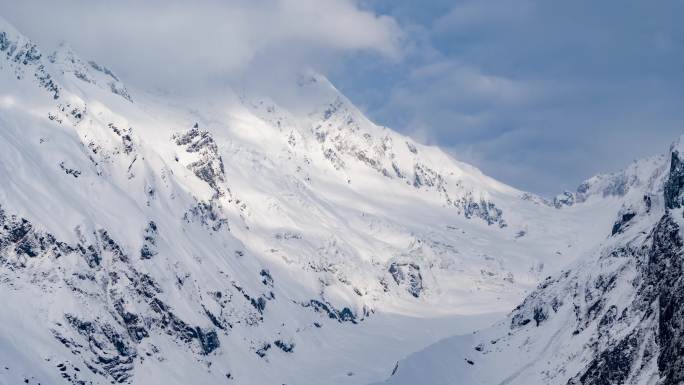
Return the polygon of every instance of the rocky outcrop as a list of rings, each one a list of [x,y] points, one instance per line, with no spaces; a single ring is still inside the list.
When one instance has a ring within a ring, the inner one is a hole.
[[[664,195],[666,208],[671,209],[680,208],[684,202],[684,163],[680,158],[680,153],[676,150],[672,152],[670,166],[670,175],[664,186]]]
[[[133,101],[125,86],[115,74],[111,70],[92,61],[84,62],[67,44],[61,44],[55,51],[48,56],[49,61],[59,67],[63,73],[72,75],[79,80],[96,86],[100,88],[111,92],[116,95],[120,96],[130,102]]]
[[[559,208],[585,202],[592,197],[615,197],[622,198],[632,191],[637,190],[650,189],[662,173],[668,172],[668,168],[664,167],[666,162],[672,158],[665,159],[665,156],[654,156],[636,161],[624,169],[617,172],[597,175],[582,182],[574,192],[570,191],[565,191],[554,198],[553,205],[557,208]],[[671,161],[678,162],[678,155]]]
[[[149,275],[138,272],[123,248],[103,229],[95,233],[96,243],[69,244],[58,240],[51,234],[36,229],[30,221],[8,213],[0,206],[0,262],[1,272],[14,271],[20,274],[29,267],[31,260],[48,259],[58,264],[68,255],[74,255],[86,261],[87,270],[64,274],[61,280],[76,297],[88,303],[89,299],[95,300],[91,306],[105,306],[105,313],[93,318],[86,309],[82,314],[64,313],[64,322],[57,322],[51,329],[52,335],[82,361],[94,373],[109,377],[116,383],[127,382],[133,374],[134,361],[139,355],[138,346],[156,331],[161,331],[172,339],[188,346],[195,354],[208,355],[220,347],[219,334],[212,328],[205,328],[193,325],[181,319],[161,297],[163,290]],[[145,232],[145,243],[141,257],[149,254],[156,243],[156,224],[149,222]],[[54,277],[42,283],[43,288],[49,293],[58,281]],[[4,273],[7,279],[13,279]]]
[[[65,319],[68,325],[84,340],[85,344],[77,339],[69,339],[53,329],[54,336],[66,346],[72,348],[74,353],[85,357],[85,365],[92,371],[111,378],[118,383],[124,383],[133,376],[133,362],[138,353],[133,344],[125,335],[119,332],[120,326],[96,321],[85,321],[72,314],[65,314]]]
[[[662,385],[669,385],[680,384],[684,382],[684,299],[681,294],[684,290],[684,253],[680,227],[671,216],[667,215],[662,218],[653,233],[653,243],[649,252],[647,275],[644,288],[647,298],[653,301],[655,305],[657,321],[657,335],[656,339],[658,347],[657,362]],[[673,176],[679,178],[678,174]]]
[[[28,70],[31,72],[41,88],[50,93],[54,99],[60,98],[60,91],[61,87],[56,83],[41,61],[42,55],[35,44],[28,40],[21,37],[14,37],[6,31],[0,31],[0,52],[4,55],[6,60],[14,69],[15,76],[19,79],[23,78]]]
[[[149,259],[153,257],[157,254],[157,239],[158,231],[156,223],[154,221],[150,221],[144,231],[144,235],[143,244],[140,251],[140,259]]]
[[[423,290],[423,280],[420,271],[420,266],[414,263],[400,263],[394,262],[389,265],[388,271],[397,285],[404,287],[406,291],[416,298],[420,297]]]
[[[224,216],[216,199],[213,199],[208,202],[200,201],[194,206],[187,210],[183,217],[184,221],[188,223],[197,223],[214,231],[218,231],[222,229],[230,230],[227,218]]]
[[[569,191],[566,191],[561,194],[557,195],[553,200],[553,206],[557,208],[561,208],[565,206],[571,206],[575,203],[576,199],[575,194]]]
[[[323,155],[336,170],[346,170],[350,161],[360,162],[385,177],[392,179],[399,179],[418,190],[435,192],[441,196],[447,206],[456,208],[460,214],[469,219],[474,218],[482,219],[489,225],[506,226],[502,210],[493,202],[461,185],[461,180],[450,186],[445,175],[421,160],[417,146],[409,141],[405,141],[406,148],[414,159],[402,166],[398,160],[397,150],[391,136],[367,132],[360,121],[362,119],[350,104],[338,96],[320,113],[320,122],[311,129],[316,140],[320,145]]]
[[[664,181],[663,195],[664,207],[660,218],[649,232],[636,232],[602,255],[590,268],[576,272],[567,272],[556,278],[545,281],[511,315],[511,329],[541,327],[549,317],[558,317],[557,313],[564,303],[571,302],[574,315],[573,334],[564,338],[588,338],[591,353],[580,371],[572,375],[566,384],[599,385],[642,383],[656,377],[658,385],[671,385],[684,383],[684,301],[681,294],[684,290],[684,241],[681,235],[682,212],[681,208],[684,191],[684,169],[677,151],[672,151],[669,174]],[[650,213],[653,205],[652,199],[647,194],[643,199],[644,209],[641,214],[635,210],[622,210],[611,232],[614,237],[624,233],[629,226],[637,226],[641,216]],[[632,285],[619,287],[619,282],[630,281]]]
[[[631,220],[637,215],[634,211],[628,210],[624,210],[619,213],[617,221],[614,224],[611,231],[611,235],[615,235],[621,232],[629,225]]]
[[[440,342],[396,365],[387,383],[400,384],[427,382],[434,384],[468,383],[508,385],[520,384],[591,385],[644,384],[672,385],[684,383],[684,301],[681,294],[684,290],[684,240],[681,235],[684,218],[681,197],[684,193],[683,170],[676,148],[665,163],[669,169],[655,163],[648,167],[649,174],[642,173],[629,188],[642,187],[637,191],[629,191],[614,225],[603,230],[608,235],[594,256],[579,261],[568,270],[544,280],[504,321],[470,335],[457,336]]]
[[[325,314],[331,319],[335,320],[341,323],[344,322],[350,322],[354,324],[358,322],[357,316],[349,307],[344,307],[338,310],[333,305],[326,301],[322,300],[313,299],[308,302],[302,304],[303,307],[310,308],[317,312]]]
[[[218,147],[212,136],[208,131],[200,130],[198,124],[195,124],[193,128],[184,133],[174,135],[172,138],[177,145],[183,147],[186,152],[192,154],[196,155],[196,159],[189,163],[187,166],[197,177],[208,184],[215,192],[215,197],[221,197],[229,193],[225,186],[225,173],[223,161],[218,151]]]
[[[494,203],[483,198],[478,201],[473,198],[472,194],[468,194],[463,198],[455,202],[456,207],[460,206],[466,218],[479,218],[485,221],[489,225],[497,225],[501,228],[508,226],[503,217],[503,211],[497,207]]]

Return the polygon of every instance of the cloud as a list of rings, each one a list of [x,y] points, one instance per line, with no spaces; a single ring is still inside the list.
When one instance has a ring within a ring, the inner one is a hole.
[[[523,103],[531,97],[532,90],[530,86],[519,81],[501,76],[483,73],[480,69],[466,65],[456,60],[449,60],[427,64],[413,70],[408,77],[408,81],[417,87],[423,87],[436,98],[444,98],[448,97],[456,102],[476,101],[480,103],[495,104],[508,104]]]
[[[539,96],[534,84],[496,75],[484,73],[479,69],[462,63],[456,59],[445,59],[420,66],[411,70],[401,82],[392,88],[381,108],[371,113],[392,121],[392,125],[408,133],[426,143],[453,147],[453,142],[470,143],[477,140],[489,140],[502,133],[496,126],[504,111],[513,111],[526,105]]]
[[[408,35],[406,56],[398,66],[357,66],[352,74],[336,74],[342,90],[366,106],[371,118],[428,142],[447,148],[458,158],[482,168],[484,172],[517,187],[551,195],[565,188],[573,188],[583,179],[596,173],[618,170],[634,159],[663,152],[672,140],[684,132],[684,72],[684,25],[674,16],[684,13],[684,3],[668,0],[656,3],[631,0],[548,2],[542,0],[450,1],[436,0],[419,4],[410,0],[377,0],[379,8],[396,19]],[[356,84],[374,88],[374,93],[356,91]],[[369,75],[357,74],[365,68]]]
[[[202,0],[198,1],[162,0],[61,0],[0,0],[0,13],[30,37],[50,46],[66,39],[81,55],[112,67],[129,85],[156,86],[189,92],[191,88],[204,91],[208,83],[220,89],[227,83],[289,100],[293,94],[281,85],[301,68],[312,67],[327,74],[337,86],[377,122],[449,149],[461,160],[471,162],[490,175],[521,188],[550,195],[596,173],[619,169],[635,158],[657,153],[684,130],[684,25],[677,17],[684,13],[684,3],[674,0],[652,2],[625,0],[550,2],[539,0],[426,0]]]
[[[293,67],[308,64],[321,64],[342,53],[353,51],[361,51],[388,57],[399,57],[402,31],[392,18],[361,9],[354,0],[238,0],[230,1],[208,0],[199,1],[161,0],[138,1],[130,0],[114,1],[96,0],[34,1],[0,0],[1,13],[26,34],[42,43],[54,46],[61,40],[67,41],[77,52],[103,62],[117,71],[124,79],[145,84],[152,82],[158,84],[181,83],[186,86],[198,81],[211,81],[240,74],[260,60],[267,61],[274,67]]]

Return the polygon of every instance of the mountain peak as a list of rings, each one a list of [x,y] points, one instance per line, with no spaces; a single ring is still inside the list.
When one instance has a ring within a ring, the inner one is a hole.
[[[469,333],[524,301],[501,325],[467,337],[444,367],[460,371],[480,364],[483,351],[512,366],[472,378],[474,384],[513,371],[529,355],[496,355],[514,345],[546,351],[540,344],[524,345],[537,326],[552,336],[577,307],[582,318],[571,324],[583,338],[590,338],[598,316],[610,318],[614,286],[627,291],[639,267],[623,258],[621,244],[643,245],[666,200],[671,208],[681,201],[679,174],[670,172],[670,200],[661,195],[663,159],[641,162],[618,174],[593,178],[586,188],[572,196],[582,203],[558,210],[489,177],[440,150],[373,123],[323,76],[312,72],[300,79],[289,100],[250,96],[187,100],[137,91],[134,103],[119,78],[105,66],[82,59],[66,45],[45,58],[34,44],[0,22],[0,71],[1,91],[17,102],[0,105],[0,229],[0,358],[2,383],[146,383],[333,384],[368,383],[384,379],[398,360],[454,333]],[[659,238],[665,240],[677,221],[660,225]],[[407,360],[396,367],[397,381],[409,372]],[[601,259],[581,265],[600,249]],[[639,257],[648,248],[628,249]],[[606,298],[596,309],[594,298]]]
[[[133,101],[125,86],[115,74],[111,70],[104,66],[100,65],[94,61],[84,61],[75,53],[71,46],[62,41],[54,52],[48,58],[50,62],[56,66],[63,74],[70,74],[79,80],[88,83],[93,84],[104,90],[108,90],[117,95],[118,95],[131,102]]]

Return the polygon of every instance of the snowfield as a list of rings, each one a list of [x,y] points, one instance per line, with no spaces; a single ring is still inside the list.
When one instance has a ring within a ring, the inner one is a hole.
[[[366,384],[385,381],[400,384],[531,384],[568,383],[604,350],[635,330],[652,330],[640,334],[638,359],[645,364],[633,383],[655,383],[659,363],[644,355],[645,346],[660,346],[653,319],[637,322],[636,316],[599,336],[601,320],[641,296],[634,290],[649,263],[639,246],[653,242],[651,232],[676,205],[662,196],[670,176],[671,153],[636,162],[620,172],[591,178],[576,191],[549,201],[493,180],[435,147],[424,146],[388,128],[374,125],[322,75],[306,72],[293,87],[302,102],[298,108],[286,108],[265,97],[231,90],[195,98],[149,93],[126,84],[104,65],[82,59],[66,45],[47,53],[0,18],[0,380],[0,384]],[[593,313],[585,288],[604,302]],[[609,290],[594,285],[611,274],[617,277]],[[681,222],[681,210],[671,214],[673,226]],[[671,183],[672,197],[681,185]],[[646,314],[643,305],[632,313]]]
[[[630,384],[659,385],[684,383],[684,311],[681,294],[684,287],[684,241],[682,229],[684,222],[684,165],[681,159],[684,149],[681,138],[670,147],[667,155],[641,160],[619,173],[595,177],[580,186],[575,199],[597,187],[613,189],[615,180],[627,181],[631,187],[626,190],[619,184],[623,202],[607,239],[585,257],[579,259],[561,273],[546,279],[518,306],[503,320],[490,327],[469,334],[446,338],[396,364],[391,376],[383,384],[583,384]]]

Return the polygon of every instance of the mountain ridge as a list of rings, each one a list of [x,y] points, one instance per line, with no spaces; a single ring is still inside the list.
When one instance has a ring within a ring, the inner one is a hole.
[[[234,383],[362,384],[384,379],[394,361],[458,331],[469,332],[514,306],[543,277],[569,265],[604,240],[604,234],[591,231],[590,224],[610,228],[623,204],[621,195],[600,196],[560,210],[521,197],[525,194],[490,178],[442,152],[372,123],[324,78],[315,74],[298,86],[318,102],[301,111],[290,111],[264,98],[237,95],[231,91],[190,102],[179,96],[153,96],[126,86],[105,66],[82,60],[66,46],[45,57],[31,41],[0,20],[0,128],[0,176],[6,182],[0,193],[0,284],[5,305],[0,362],[10,368],[0,374],[0,380],[63,383],[204,383]],[[174,363],[187,362],[181,374]]]
[[[671,145],[667,155],[649,158],[642,163],[656,162],[660,165],[641,175],[640,182],[618,190],[629,196],[619,212],[605,244],[561,273],[546,279],[503,321],[473,334],[449,338],[437,343],[397,364],[391,377],[383,383],[393,384],[414,383],[417,379],[435,384],[461,382],[487,384],[525,384],[534,383],[557,384],[678,384],[684,377],[680,360],[682,349],[680,336],[682,318],[676,293],[682,282],[682,225],[681,197],[682,193],[681,142],[681,137]],[[607,186],[615,186],[610,176],[625,180],[624,175],[638,168],[633,166],[625,171],[591,180],[600,183],[608,179]]]

